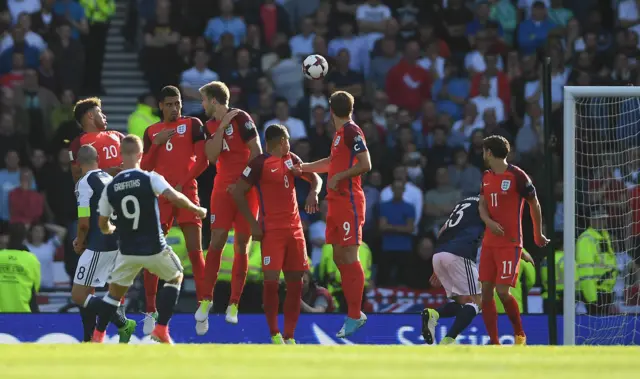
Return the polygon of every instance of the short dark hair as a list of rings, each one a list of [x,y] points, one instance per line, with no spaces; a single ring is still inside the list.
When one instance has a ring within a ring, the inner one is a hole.
[[[273,124],[268,126],[265,132],[265,140],[268,142],[283,138],[289,138],[289,134],[286,126],[278,124]]]
[[[173,86],[169,85],[171,86],[166,86],[161,89],[159,97],[159,102],[164,102],[164,100],[168,97],[181,97],[180,91],[177,87]]]
[[[130,134],[121,140],[121,155],[128,155],[135,154],[139,153],[143,151],[143,145],[142,141],[137,135]]]
[[[353,112],[354,104],[354,97],[350,93],[343,91],[337,91],[332,94],[329,100],[331,110],[335,116],[342,118],[346,118],[350,117]]]
[[[487,137],[483,141],[483,149],[490,151],[493,156],[500,159],[505,159],[508,155],[510,151],[510,145],[507,139],[501,136],[497,135],[492,135]]]
[[[273,104],[284,103],[288,106],[288,102],[286,98],[284,97],[279,96],[278,98],[277,96]]]
[[[80,100],[76,103],[73,110],[74,118],[78,124],[81,124],[83,116],[91,110],[97,107],[101,107],[101,101],[98,97],[85,98],[87,99]]]
[[[230,92],[228,88],[225,83],[218,81],[213,81],[201,87],[199,90],[200,93],[205,96],[209,99],[214,99],[222,105],[228,105],[230,96]]]

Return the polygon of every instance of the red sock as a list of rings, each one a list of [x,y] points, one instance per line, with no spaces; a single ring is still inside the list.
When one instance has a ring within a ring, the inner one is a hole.
[[[499,344],[497,320],[498,318],[495,301],[493,298],[489,301],[482,301],[482,315],[484,322],[486,328],[489,335],[491,344]]]
[[[365,281],[364,272],[359,261],[354,262],[350,264],[339,265],[339,270],[341,274],[343,291],[347,303],[348,311],[348,317],[354,319],[358,319],[360,318],[364,285]]]
[[[220,269],[222,250],[215,250],[210,246],[207,254],[204,269],[202,295],[202,299],[213,300],[213,296],[215,285],[217,281],[219,269]]]
[[[125,297],[122,297],[120,303],[122,305],[126,304],[125,303]]]
[[[521,320],[520,313],[517,301],[513,296],[509,294],[507,301],[504,301],[503,304],[505,310],[512,324],[514,330],[514,334],[524,336],[525,334],[523,330]]]
[[[234,254],[234,258],[232,271],[231,290],[231,295],[230,299],[229,304],[239,304],[240,300],[244,287],[247,275],[248,269],[248,254]]]
[[[284,339],[290,339],[294,338],[294,334],[300,313],[300,307],[302,292],[302,281],[299,280],[295,281],[286,281],[286,295],[284,305]]]
[[[205,264],[202,251],[198,250],[196,251],[192,251],[188,253],[189,259],[191,263],[195,283],[197,300],[201,300],[203,295],[203,284],[205,269]]]
[[[279,333],[278,322],[279,294],[279,281],[273,281],[265,280],[263,287],[263,304],[264,310],[271,336],[275,335]]]
[[[158,290],[158,286],[159,278],[155,275],[144,269],[144,276],[143,274],[146,303],[146,312],[151,313],[156,312],[156,297]]]

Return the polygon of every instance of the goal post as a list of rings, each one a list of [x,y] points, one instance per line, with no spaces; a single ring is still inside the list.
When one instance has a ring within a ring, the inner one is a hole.
[[[638,150],[640,138],[640,87],[587,86],[583,87],[564,86],[563,160],[564,166],[563,222],[564,273],[557,277],[563,279],[563,345],[590,344],[638,344],[640,339],[636,335],[640,327],[640,317],[630,315],[638,310],[638,299],[634,298],[635,304],[626,304],[625,299],[627,285],[631,284],[636,272],[629,272],[629,267],[637,267],[630,263],[628,258],[635,246],[634,210],[632,206],[632,183],[630,171],[625,169],[630,161],[640,161]],[[611,242],[611,247],[599,244],[596,255],[602,257],[601,251],[612,251],[616,258],[611,265],[612,258],[600,258],[592,265],[595,275],[578,277],[576,262],[577,240],[591,223],[596,223],[597,217],[604,218]],[[591,306],[583,301],[580,279],[585,280],[593,279],[597,286],[611,288],[606,297],[597,294],[600,303],[610,301],[596,311],[586,311]],[[640,185],[635,175],[633,181],[636,185]],[[616,182],[612,189],[611,182]]]

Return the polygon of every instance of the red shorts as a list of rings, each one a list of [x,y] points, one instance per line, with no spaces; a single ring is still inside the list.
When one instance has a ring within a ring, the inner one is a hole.
[[[328,210],[326,220],[326,226],[325,239],[327,244],[333,244],[341,246],[347,246],[360,245],[362,242],[362,231],[365,219],[365,211],[364,206],[356,207],[350,202],[328,201]]]
[[[174,219],[178,225],[194,224],[201,226],[203,221],[194,213],[186,209],[176,207],[164,197],[159,196],[158,201],[161,225],[165,233],[172,227]],[[199,206],[199,200],[197,186],[194,181],[194,183],[183,188],[182,192],[190,201]]]
[[[308,264],[305,238],[302,228],[291,230],[276,230],[266,231],[261,242],[262,266],[263,271],[268,270],[283,271],[287,272],[292,271],[305,271],[309,269]]]
[[[232,195],[226,190],[227,186],[223,189],[216,189],[215,186],[211,194],[210,207],[211,218],[210,225],[210,229],[222,229],[228,231],[233,228],[236,233],[251,235],[251,226],[244,217],[238,212],[237,207]],[[247,194],[246,197],[251,213],[258,217],[259,203],[256,189],[252,188]]]
[[[513,246],[495,247],[491,246],[489,247],[483,246],[481,250],[479,269],[479,280],[482,282],[491,282],[497,284],[506,284],[515,287],[518,277],[522,248]]]

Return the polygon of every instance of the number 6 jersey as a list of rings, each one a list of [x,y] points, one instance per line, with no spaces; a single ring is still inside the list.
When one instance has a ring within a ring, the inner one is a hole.
[[[475,262],[477,257],[478,245],[483,234],[485,226],[480,217],[479,212],[479,197],[470,197],[461,201],[455,206],[446,222],[442,231],[437,241],[436,252],[447,252],[465,258],[469,259]]]

